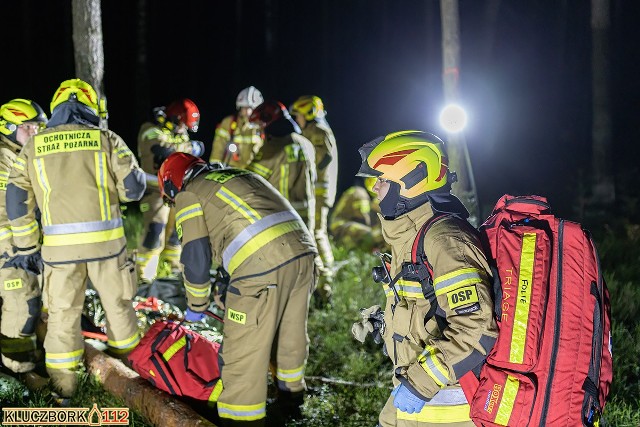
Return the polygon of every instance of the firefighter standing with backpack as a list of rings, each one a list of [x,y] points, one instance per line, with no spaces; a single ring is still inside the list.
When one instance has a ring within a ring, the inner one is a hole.
[[[139,200],[145,189],[145,178],[133,154],[120,137],[113,132],[98,127],[101,118],[107,118],[105,102],[89,84],[79,79],[63,81],[51,100],[51,117],[47,129],[30,138],[16,160],[10,174],[6,193],[7,211],[18,256],[37,253],[42,246],[42,258],[45,264],[44,278],[48,302],[48,329],[44,344],[47,370],[56,390],[62,398],[68,398],[75,392],[77,385],[76,371],[82,364],[84,348],[80,325],[87,281],[91,282],[99,293],[106,313],[109,353],[123,357],[137,345],[139,338],[136,316],[131,301],[135,293],[135,266],[127,259],[126,242],[119,203]]]
[[[315,218],[315,205],[314,184],[316,180],[315,151],[310,141],[300,134],[300,130],[282,103],[275,101],[265,101],[253,113],[250,118],[253,123],[257,123],[264,132],[266,141],[252,162],[248,165],[246,169],[259,174],[268,181],[288,200],[304,221],[311,232],[314,228]]]
[[[236,101],[237,114],[227,116],[217,125],[213,142],[210,158],[210,162],[220,162],[231,167],[246,168],[251,162],[263,143],[263,138],[260,127],[256,123],[252,123],[249,119],[252,113],[263,101],[263,97],[260,91],[252,85],[241,90],[237,96]]]
[[[242,169],[220,169],[186,153],[173,153],[161,166],[158,177],[162,194],[169,203],[175,203],[177,228],[183,245],[181,260],[183,267],[188,307],[185,319],[191,321],[201,320],[209,306],[211,287],[209,272],[212,261],[223,266],[230,276],[225,305],[225,319],[223,345],[220,352],[221,394],[211,398],[217,401],[218,414],[225,425],[265,425],[267,388],[265,376],[271,362],[279,393],[280,406],[296,406],[302,403],[302,394],[305,388],[304,373],[308,351],[307,320],[309,299],[316,280],[314,258],[317,252],[312,238],[300,218],[290,205],[271,185],[258,175]]]
[[[469,413],[469,405],[458,382],[461,377],[471,370],[479,368],[495,342],[497,327],[494,319],[489,267],[478,237],[466,220],[468,213],[461,202],[449,192],[455,175],[449,171],[443,142],[434,135],[415,131],[403,131],[381,137],[361,147],[362,164],[358,175],[378,177],[374,189],[380,200],[382,231],[391,248],[390,284],[384,286],[387,297],[382,335],[386,349],[394,365],[393,391],[379,417],[380,426],[438,426],[442,425],[473,426]],[[428,271],[424,263],[412,263],[412,249],[419,231],[429,221],[423,251],[432,269]],[[363,340],[362,331],[371,330],[365,323],[354,324],[354,336]]]
[[[198,108],[194,102],[187,98],[174,101],[166,107],[161,107],[154,110],[154,121],[142,124],[138,137],[138,152],[141,166],[147,178],[147,191],[140,203],[140,209],[143,215],[143,233],[136,259],[138,274],[138,282],[151,283],[156,276],[160,259],[166,259],[174,272],[179,272],[180,247],[174,224],[174,215],[170,208],[164,205],[158,189],[157,172],[162,162],[173,152],[186,152],[200,157],[204,152],[204,146],[202,142],[190,139],[188,131],[197,132],[200,116]]]
[[[39,251],[29,255],[19,255],[14,253],[13,233],[7,216],[6,193],[8,177],[19,152],[31,136],[36,134],[46,126],[47,116],[37,103],[24,99],[14,99],[0,107],[0,303],[2,310],[0,317],[0,348],[2,364],[14,372],[21,373],[34,370],[36,360],[36,347],[35,328],[41,312],[41,293],[37,277],[40,272],[41,257]],[[19,235],[23,230],[18,229],[14,231]]]
[[[315,159],[317,175],[315,186],[316,204],[314,234],[322,262],[320,279],[317,290],[322,300],[329,301],[331,296],[331,285],[333,281],[333,269],[334,259],[327,231],[329,211],[334,205],[337,189],[338,163],[338,154],[334,134],[326,119],[326,113],[322,100],[316,96],[301,96],[292,104],[291,113],[301,128],[303,136],[310,140],[315,149]]]

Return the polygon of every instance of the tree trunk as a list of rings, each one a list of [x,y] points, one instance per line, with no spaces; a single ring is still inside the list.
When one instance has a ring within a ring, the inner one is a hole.
[[[442,27],[443,82],[445,103],[455,103],[458,99],[458,93],[460,53],[458,0],[440,0]],[[452,188],[453,193],[459,197],[470,213],[469,221],[474,225],[478,225],[479,217],[479,210],[476,190],[471,165],[464,135],[460,132],[448,135],[447,151],[449,158],[449,169],[456,172],[458,179]]]
[[[73,41],[74,45],[76,76],[92,85],[100,96],[103,91],[104,63],[103,41],[101,17],[101,5],[100,0],[72,0]]]
[[[610,6],[609,0],[591,0],[592,56],[592,181],[592,203],[610,205],[615,201],[615,188],[613,170],[611,113],[610,100],[609,60],[610,50],[609,46]]]
[[[135,103],[137,123],[141,123],[145,121],[149,115],[150,94],[149,87],[149,77],[147,65],[147,21],[147,0],[137,0],[137,25],[136,38],[137,42],[136,49],[136,68],[135,72],[136,84],[135,88],[136,94]]]

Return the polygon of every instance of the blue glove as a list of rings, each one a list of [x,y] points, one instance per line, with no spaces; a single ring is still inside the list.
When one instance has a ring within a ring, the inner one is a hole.
[[[203,312],[197,312],[190,310],[192,309],[187,308],[185,313],[184,320],[190,322],[196,322],[201,321],[205,317],[205,313]]]
[[[426,402],[426,401],[412,393],[407,387],[401,384],[395,388],[391,394],[394,398],[394,406],[398,409],[404,412],[411,414],[420,412],[423,408]]]
[[[205,149],[205,144],[201,141],[195,140],[191,140],[192,148],[192,152],[191,154],[197,157],[201,157],[204,153]]]

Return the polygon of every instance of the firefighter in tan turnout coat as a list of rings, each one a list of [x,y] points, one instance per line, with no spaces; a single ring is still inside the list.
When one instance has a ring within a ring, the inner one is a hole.
[[[220,162],[231,167],[246,168],[251,162],[260,149],[263,143],[263,139],[260,128],[257,124],[251,122],[249,118],[254,110],[263,102],[263,97],[260,91],[252,85],[240,91],[236,99],[237,114],[226,116],[216,127],[210,158],[210,162]]]
[[[386,252],[386,244],[382,235],[380,223],[378,216],[380,212],[379,204],[377,200],[372,199],[372,190],[377,178],[369,177],[365,179],[365,187],[354,185],[343,192],[335,206],[331,216],[330,227],[331,234],[336,244],[349,249],[358,248],[367,251],[375,249]]]
[[[36,346],[35,327],[40,314],[41,306],[40,289],[37,278],[39,271],[40,252],[29,255],[18,255],[14,253],[13,231],[18,235],[30,229],[11,229],[7,215],[6,192],[9,174],[20,151],[29,138],[45,127],[48,119],[41,107],[35,102],[24,99],[14,99],[0,107],[0,268],[0,302],[2,309],[0,316],[0,349],[3,365],[15,372],[26,372],[34,369],[36,360]]]
[[[104,105],[90,85],[78,78],[63,82],[54,95],[51,104],[52,115],[47,129],[29,139],[16,161],[10,175],[6,193],[8,213],[18,254],[31,254],[41,249],[45,264],[44,277],[48,301],[48,329],[44,344],[47,370],[58,393],[63,397],[69,397],[77,387],[76,369],[82,364],[84,345],[80,329],[80,321],[88,278],[99,293],[106,313],[109,352],[123,357],[138,344],[139,336],[135,315],[131,301],[136,289],[134,265],[127,259],[125,238],[119,203],[139,200],[145,189],[144,175],[131,151],[117,134],[97,127],[100,117],[107,117]],[[37,210],[41,213],[40,226],[36,217]]]
[[[321,276],[318,286],[318,292],[323,299],[327,300],[331,294],[331,284],[333,280],[333,269],[334,259],[328,236],[328,222],[329,210],[333,207],[336,197],[338,169],[338,153],[334,134],[326,119],[326,113],[322,100],[316,96],[302,96],[295,101],[291,108],[291,113],[301,128],[303,136],[310,140],[315,150],[315,159],[317,175],[317,180],[315,184],[316,206],[314,233],[322,261]]]
[[[187,131],[196,132],[198,128],[200,113],[194,102],[189,99],[179,99],[165,107],[154,109],[155,117],[153,122],[146,122],[141,126],[138,136],[138,152],[141,166],[147,178],[147,190],[140,203],[140,209],[143,215],[143,232],[136,259],[139,281],[149,283],[156,277],[159,263],[161,259],[168,261],[173,271],[179,271],[180,247],[174,224],[174,214],[169,207],[164,205],[158,189],[157,172],[162,162],[173,152],[186,152],[200,157],[204,151],[204,145],[199,141],[191,140]]]
[[[183,246],[182,259],[188,306],[187,320],[197,320],[210,304],[210,288],[209,271],[212,260],[226,269],[231,277],[226,295],[224,337],[221,352],[221,380],[217,398],[218,414],[225,425],[248,424],[265,426],[267,386],[265,376],[271,362],[279,392],[279,399],[286,400],[301,396],[304,387],[304,372],[308,350],[307,323],[308,305],[315,278],[314,258],[316,253],[312,238],[298,215],[278,192],[260,176],[242,169],[217,169],[192,156],[176,152],[166,160],[157,174],[165,200],[175,201],[176,222]]]
[[[251,121],[260,125],[266,136],[266,141],[254,160],[247,169],[260,175],[272,184],[284,198],[288,200],[301,217],[310,230],[314,230],[315,218],[315,207],[314,184],[316,180],[315,151],[311,142],[301,135],[298,125],[294,122],[283,104],[275,101],[266,101],[255,110],[251,117]]]
[[[394,365],[393,391],[379,417],[380,426],[416,426],[433,427],[443,425],[472,427],[468,403],[457,381],[465,374],[480,367],[495,341],[497,328],[493,315],[493,306],[489,280],[489,267],[478,238],[466,221],[468,213],[459,200],[449,192],[454,176],[449,172],[443,141],[431,134],[414,131],[404,131],[381,137],[363,146],[360,151],[363,161],[358,175],[378,177],[374,189],[380,200],[383,235],[393,251],[390,269],[391,279],[397,280],[394,287],[383,286],[387,296],[382,335],[386,349]],[[435,215],[439,215],[425,233],[424,254],[432,268],[431,283],[427,272],[420,281],[411,266],[412,247],[419,229]],[[354,336],[360,328],[354,324]],[[467,298],[457,298],[461,291]]]

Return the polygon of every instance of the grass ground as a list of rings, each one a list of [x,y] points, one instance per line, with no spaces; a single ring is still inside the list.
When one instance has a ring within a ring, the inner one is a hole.
[[[290,425],[303,426],[371,426],[376,424],[378,414],[390,392],[390,362],[370,339],[363,345],[351,338],[350,330],[352,323],[358,319],[358,309],[383,302],[384,297],[379,285],[374,284],[370,278],[371,268],[378,262],[374,256],[359,252],[349,253],[337,248],[336,259],[343,264],[336,277],[334,303],[330,308],[312,310],[309,317],[310,355],[306,374],[309,390],[303,408],[303,420]],[[635,283],[640,274],[640,228],[622,223],[616,226],[603,228],[595,235],[611,295],[613,318],[614,379],[605,414],[607,425],[621,427],[640,427],[640,320],[638,305],[640,289]],[[0,406],[47,407],[53,404],[47,391],[27,394],[23,386],[14,384],[4,388],[0,385]],[[89,407],[95,402],[102,406],[125,406],[122,402],[102,390],[101,386],[85,375],[80,388],[72,403],[76,406]],[[139,218],[134,210],[129,210],[129,233],[140,233],[133,225]],[[131,425],[147,426],[142,418],[134,412]]]

